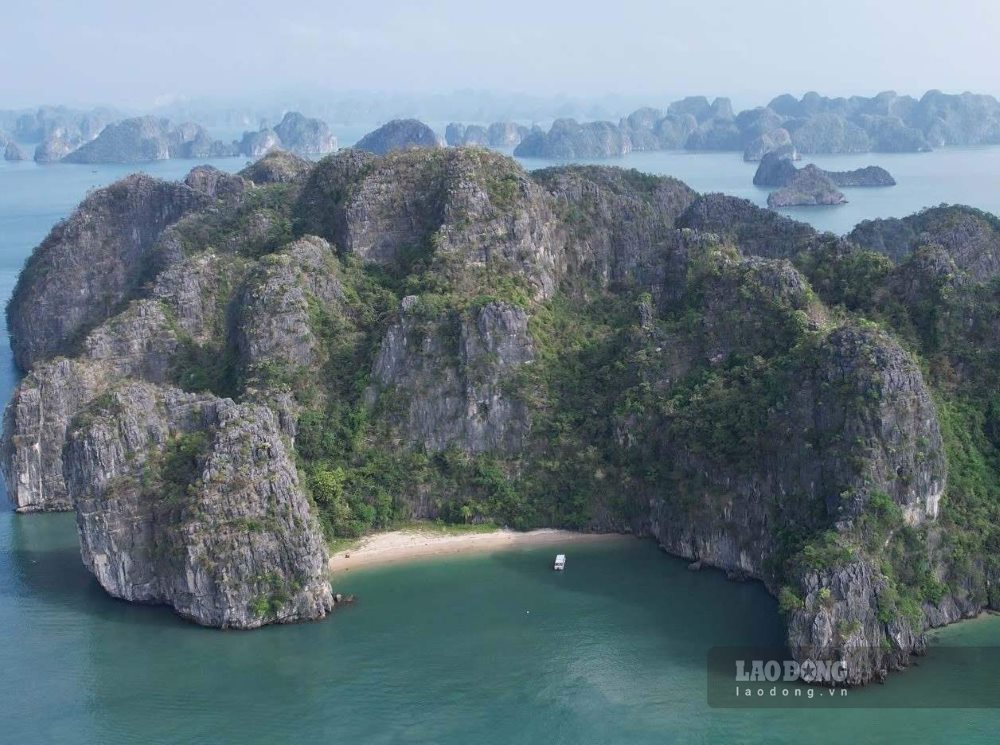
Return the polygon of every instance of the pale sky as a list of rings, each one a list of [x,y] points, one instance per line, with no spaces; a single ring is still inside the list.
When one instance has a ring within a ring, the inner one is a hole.
[[[887,88],[918,95],[930,88],[1000,94],[1000,0],[692,0],[575,0],[369,0],[360,3],[337,0],[222,0],[32,0],[5,3],[0,54],[0,109],[52,103],[148,106],[158,99],[218,95],[251,97],[284,89],[444,92],[468,88],[552,95],[667,94],[729,95],[742,105],[762,104],[778,93],[871,94]]]

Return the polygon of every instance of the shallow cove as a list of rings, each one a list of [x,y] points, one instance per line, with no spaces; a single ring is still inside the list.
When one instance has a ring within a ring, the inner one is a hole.
[[[360,598],[324,622],[246,632],[222,632],[189,625],[163,608],[134,606],[108,598],[79,562],[72,515],[19,516],[0,513],[0,665],[10,674],[0,725],[11,742],[129,743],[322,741],[444,743],[578,743],[801,742],[805,728],[814,742],[891,738],[938,742],[961,731],[963,742],[991,742],[1000,717],[995,710],[720,710],[707,707],[705,654],[711,645],[780,645],[782,633],[775,603],[757,582],[732,583],[715,571],[689,572],[684,561],[662,555],[651,541],[628,539],[610,544],[569,547],[566,573],[550,571],[553,547],[418,562],[346,573],[336,587]],[[950,641],[972,645],[1000,642],[1000,618],[987,618],[942,631]],[[904,699],[929,683],[924,666],[893,677],[888,685],[851,694]]]

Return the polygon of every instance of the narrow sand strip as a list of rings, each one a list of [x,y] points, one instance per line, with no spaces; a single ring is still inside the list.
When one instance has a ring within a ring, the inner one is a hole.
[[[408,529],[371,535],[364,538],[358,546],[336,552],[329,561],[329,570],[335,572],[430,557],[487,552],[514,548],[619,541],[627,537],[619,534],[597,534],[551,529],[541,529],[528,532],[521,532],[504,529],[486,533],[450,534]]]

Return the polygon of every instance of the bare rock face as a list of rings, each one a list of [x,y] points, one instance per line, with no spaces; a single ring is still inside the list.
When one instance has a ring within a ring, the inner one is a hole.
[[[64,471],[69,494],[76,506],[83,561],[110,595],[137,602],[168,604],[180,615],[200,624],[225,628],[253,628],[269,623],[322,619],[334,604],[325,574],[326,550],[273,413],[265,408],[140,384],[130,384],[114,389],[77,421],[66,448]]]
[[[99,368],[61,358],[53,362],[41,364],[20,382],[5,410],[2,454],[8,495],[18,512],[61,511],[73,509],[62,475],[62,450],[68,425],[73,416],[100,391],[103,385],[103,375]]]
[[[504,271],[522,279],[531,297],[547,297],[553,293],[560,272],[563,241],[544,190],[509,159],[483,150],[449,149],[432,152],[399,152],[382,159],[350,151],[333,156],[320,163],[303,190],[300,200],[300,217],[306,230],[322,235],[343,250],[367,263],[382,265],[402,272],[419,260],[432,260],[445,276],[459,283],[473,278],[489,262],[503,263]]]
[[[245,376],[281,374],[286,377],[315,363],[318,343],[311,328],[311,303],[329,313],[343,300],[343,290],[337,278],[333,252],[329,244],[321,238],[306,236],[269,257],[265,264],[247,280],[238,302],[237,347]]]
[[[173,362],[179,343],[178,334],[168,307],[158,300],[142,299],[134,302],[124,311],[100,326],[87,336],[83,343],[83,357],[102,363],[117,377],[135,377],[155,382],[165,382],[169,380]]]
[[[375,385],[369,390],[369,401],[391,408],[398,429],[406,442],[418,444],[430,451],[438,451],[453,446],[468,452],[518,452],[531,426],[526,402],[503,390],[514,371],[534,358],[533,344],[527,330],[527,315],[523,310],[496,301],[471,311],[464,317],[423,317],[419,299],[411,296],[403,300],[402,318],[386,334],[375,362],[372,377]]]
[[[805,596],[802,609],[795,611],[789,620],[788,638],[793,655],[798,659],[840,659],[845,661],[848,675],[846,685],[859,685],[875,680],[884,680],[889,671],[908,667],[911,655],[922,653],[927,645],[922,634],[903,619],[894,619],[887,623],[879,619],[880,600],[884,607],[890,592],[888,582],[878,569],[867,561],[858,561],[831,571],[810,573],[804,580]]]
[[[133,175],[89,196],[68,220],[58,224],[32,255],[19,278],[7,310],[15,362],[23,370],[28,370],[39,360],[69,351],[82,333],[104,320],[141,280],[146,260],[158,238],[167,227],[185,214],[208,203],[209,196],[181,184],[164,182],[142,175]]]
[[[673,248],[678,239],[675,228],[676,220],[694,201],[696,194],[683,183],[672,178],[647,176],[634,171],[582,166],[567,166],[536,171],[532,176],[546,187],[556,201],[556,214],[573,216],[575,222],[567,239],[566,264],[571,275],[591,277],[603,285],[614,283],[659,286],[670,267],[669,257],[675,253]]]
[[[220,287],[237,281],[240,271],[239,264],[210,253],[194,257],[160,274],[150,292],[150,297],[135,301],[124,310],[93,330],[82,342],[82,355],[76,360],[58,359],[37,364],[19,383],[5,412],[1,450],[8,493],[17,510],[23,512],[72,509],[62,473],[62,454],[71,420],[115,381],[131,377],[158,383],[170,383],[177,376],[177,357],[184,343],[206,344],[224,321],[219,317]]]
[[[229,174],[206,164],[192,169],[184,179],[184,183],[191,188],[215,198],[224,199],[236,198],[246,192],[247,183],[241,176]]]

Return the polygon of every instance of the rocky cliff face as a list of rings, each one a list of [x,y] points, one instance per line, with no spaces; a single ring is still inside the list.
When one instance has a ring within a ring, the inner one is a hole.
[[[753,183],[758,186],[781,187],[787,186],[795,177],[798,171],[791,158],[777,153],[768,153],[763,156],[753,178]]]
[[[129,384],[111,391],[76,421],[64,455],[64,473],[70,496],[76,508],[83,561],[110,595],[137,602],[170,604],[177,613],[198,623],[225,628],[253,628],[264,624],[321,618],[334,606],[329,584],[325,578],[326,550],[299,485],[294,463],[280,435],[275,416],[268,409],[138,384]]]
[[[412,516],[637,532],[654,536],[670,551],[763,582],[780,598],[792,650],[850,657],[853,684],[879,678],[922,649],[924,627],[953,621],[996,602],[994,459],[1000,425],[996,389],[996,219],[964,208],[933,209],[907,219],[863,224],[848,238],[837,238],[732,197],[696,194],[679,181],[618,169],[567,166],[528,174],[512,160],[486,150],[418,148],[379,156],[353,148],[313,164],[286,153],[273,153],[234,177],[199,167],[181,185],[134,177],[94,194],[35,251],[7,310],[19,364],[26,372],[6,412],[0,453],[9,492],[18,510],[75,509],[85,562],[109,593],[134,601],[165,603],[202,624],[239,627],[320,617],[332,606],[322,572],[325,536],[354,535]],[[723,102],[691,100],[667,115],[713,130],[736,120]],[[767,127],[766,112],[742,120],[746,127]],[[660,120],[651,112],[628,125]]]
[[[142,277],[144,262],[165,229],[190,211],[207,205],[211,200],[207,195],[181,184],[163,182],[144,175],[134,175],[88,197],[68,219],[56,226],[30,258],[17,283],[8,306],[8,322],[16,364],[24,371],[41,359],[69,352],[85,331],[109,317],[117,305],[136,289]]]
[[[458,317],[422,318],[419,298],[412,296],[403,299],[401,320],[387,330],[372,370],[373,385],[367,394],[372,405],[391,394],[390,415],[406,443],[434,452],[454,446],[466,452],[518,453],[523,447],[531,423],[526,401],[504,394],[504,383],[510,380],[512,372],[535,358],[524,310],[495,301]]]
[[[866,221],[859,224],[849,236],[851,240],[862,246],[885,254],[898,261],[910,256],[920,245],[940,246],[960,270],[967,272],[978,281],[986,281],[1000,274],[1000,224],[996,217],[972,208],[957,206],[930,208],[907,218]]]

